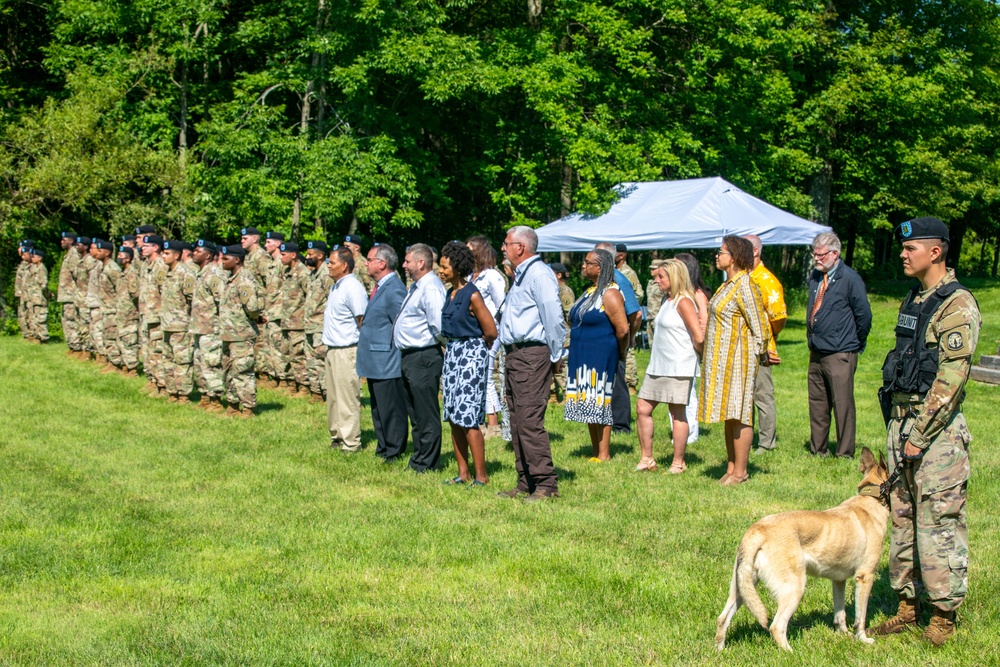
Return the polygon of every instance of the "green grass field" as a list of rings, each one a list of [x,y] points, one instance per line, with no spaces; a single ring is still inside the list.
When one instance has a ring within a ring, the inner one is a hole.
[[[806,351],[802,308],[797,309],[780,341],[784,363],[775,370],[779,416],[779,450],[752,458],[750,483],[730,489],[714,483],[726,463],[721,427],[708,427],[689,453],[686,475],[632,473],[639,456],[635,436],[615,436],[611,464],[591,465],[585,426],[563,422],[560,407],[547,413],[563,498],[532,506],[493,497],[515,482],[512,452],[498,440],[487,443],[492,484],[483,491],[441,485],[457,469],[450,453],[440,474],[416,476],[403,465],[378,464],[371,447],[353,456],[329,449],[323,408],[264,390],[259,417],[247,423],[141,395],[143,380],[98,374],[96,366],[67,358],[61,345],[35,346],[12,337],[0,338],[0,664],[466,665],[703,664],[748,665],[987,665],[1000,663],[1000,475],[1000,388],[970,383],[965,411],[974,437],[969,506],[971,542],[970,591],[954,642],[934,653],[914,635],[878,639],[872,647],[833,632],[830,583],[812,579],[789,632],[794,654],[783,654],[744,608],[735,618],[724,654],[714,651],[715,619],[725,602],[736,545],[749,524],[774,511],[829,508],[853,494],[859,478],[856,462],[814,459],[807,454]],[[888,348],[901,285],[885,285],[872,296],[876,325],[858,372],[859,443],[882,450],[885,434],[875,398],[882,358]],[[1000,283],[974,283],[986,321],[979,352],[995,353],[1000,336]],[[868,614],[871,626],[896,608],[883,561]],[[658,411],[656,454],[664,471],[669,463],[667,412]],[[368,411],[362,414],[365,441],[373,439]]]

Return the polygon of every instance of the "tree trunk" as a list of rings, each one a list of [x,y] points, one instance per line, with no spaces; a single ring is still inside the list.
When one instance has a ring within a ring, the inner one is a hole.
[[[560,217],[564,217],[568,215],[572,212],[572,189],[573,169],[564,159],[562,167],[562,181],[560,191]],[[568,266],[571,260],[571,253],[566,251],[560,251],[560,263]]]
[[[527,13],[529,26],[533,28],[538,28],[541,24],[541,20],[540,16],[542,12],[542,0],[527,0]]]
[[[182,169],[186,166],[186,155],[188,147],[187,127],[188,123],[188,85],[190,64],[188,60],[185,56],[180,65],[180,80],[179,84],[180,92],[179,100],[178,141],[179,162]],[[184,26],[185,33],[189,33],[189,25]]]
[[[959,263],[965,234],[967,230],[968,224],[965,219],[961,219],[952,222],[949,231],[950,240],[948,257],[946,263],[953,268],[957,268]]]
[[[832,166],[828,163],[824,162],[819,171],[814,175],[810,190],[811,201],[816,213],[815,220],[819,224],[826,226],[830,226],[830,213],[832,194]]]
[[[995,241],[993,262],[992,266],[992,270],[991,274],[993,278],[996,278],[998,274],[998,264],[1000,264],[1000,229],[998,229],[997,236]]]

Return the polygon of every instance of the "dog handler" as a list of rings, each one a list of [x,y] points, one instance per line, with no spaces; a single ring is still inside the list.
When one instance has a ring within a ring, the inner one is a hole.
[[[890,581],[900,598],[898,613],[869,632],[875,635],[896,634],[916,625],[920,617],[919,596],[925,591],[932,609],[931,621],[922,636],[938,647],[954,634],[956,609],[961,605],[967,590],[968,542],[965,509],[970,466],[968,449],[971,438],[961,407],[981,324],[981,315],[972,293],[956,281],[954,270],[945,266],[950,236],[945,224],[932,216],[901,223],[894,232],[902,244],[903,273],[920,280],[901,305],[897,322],[895,348],[889,352],[883,367],[883,396],[890,399],[887,446],[890,469],[895,469],[902,458],[902,471],[890,490],[891,520]]]

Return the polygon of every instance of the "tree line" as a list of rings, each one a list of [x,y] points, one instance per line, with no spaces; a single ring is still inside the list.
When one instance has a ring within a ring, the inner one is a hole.
[[[990,1],[563,0],[0,0],[0,101],[0,235],[7,274],[14,265],[13,246],[20,237],[53,237],[60,227],[111,238],[148,222],[176,237],[232,239],[243,224],[281,230],[295,238],[334,238],[348,232],[398,242],[462,238],[479,231],[499,239],[510,224],[540,225],[575,210],[602,212],[612,203],[611,187],[619,182],[719,175],[788,211],[833,226],[843,237],[847,261],[874,272],[893,263],[892,226],[917,215],[936,215],[951,224],[954,256],[981,273],[996,272],[1000,242],[998,147],[1000,10]]]

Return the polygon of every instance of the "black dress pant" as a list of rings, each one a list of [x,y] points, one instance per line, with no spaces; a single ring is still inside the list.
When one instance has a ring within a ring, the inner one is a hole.
[[[439,345],[428,348],[409,350],[403,350],[401,362],[402,378],[407,413],[412,426],[413,452],[408,465],[417,472],[438,468],[442,441],[442,422],[438,395],[443,365],[443,353]]]
[[[369,390],[372,416],[377,443],[376,455],[385,459],[391,459],[399,456],[405,452],[408,438],[407,407],[402,378],[378,379],[367,378]]]
[[[631,397],[627,383],[625,370],[626,364],[625,360],[618,360],[615,379],[612,390],[612,405],[613,433],[631,433]]]

